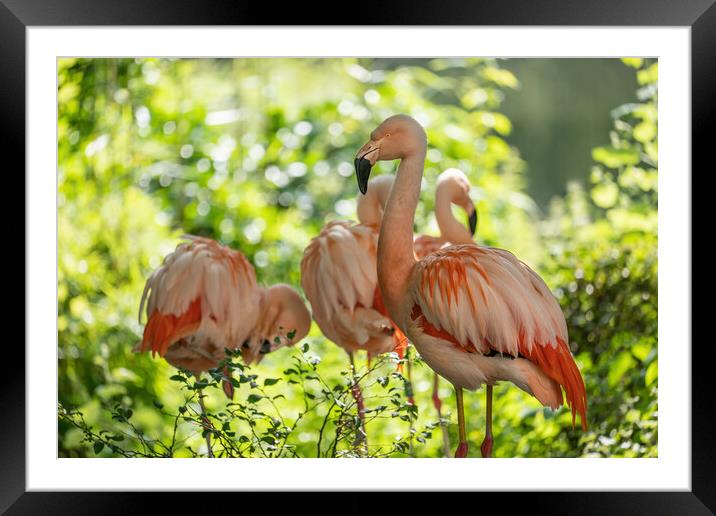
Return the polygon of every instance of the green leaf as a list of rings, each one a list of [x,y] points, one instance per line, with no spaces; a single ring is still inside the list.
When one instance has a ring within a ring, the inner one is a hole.
[[[647,358],[654,347],[654,342],[651,341],[651,339],[641,339],[632,346],[631,349],[632,352],[636,358],[643,362]]]
[[[263,398],[263,396],[258,394],[250,394],[247,398],[247,402],[252,404],[257,402]]]
[[[516,88],[519,84],[518,80],[512,72],[508,70],[494,67],[490,67],[483,69],[482,75],[487,79],[497,84],[497,85],[512,88]]]
[[[641,67],[643,63],[643,59],[641,58],[622,58],[621,61],[628,66],[632,67],[637,69]]]
[[[266,378],[264,381],[264,386],[269,386],[274,385],[280,381],[280,379],[270,378]]]
[[[658,78],[658,61],[647,68],[637,72],[637,80],[640,85],[650,84],[657,82]]]
[[[635,165],[639,163],[640,158],[638,149],[630,148],[619,149],[611,146],[607,147],[597,147],[592,150],[592,156],[595,161],[602,163],[611,168],[617,168],[628,165]]]
[[[636,362],[629,351],[621,351],[613,361],[610,367],[608,375],[608,384],[612,387],[616,386],[628,370],[635,366]]]
[[[99,454],[104,448],[104,443],[100,441],[96,441],[93,446],[94,452],[95,454]]]
[[[651,386],[657,378],[658,374],[658,360],[653,361],[647,369],[645,377],[645,383],[647,387]]]
[[[644,142],[650,141],[657,137],[657,128],[656,124],[649,122],[641,122],[634,127],[633,132],[634,137],[637,141]]]
[[[619,192],[617,185],[610,181],[604,181],[593,188],[590,195],[597,206],[607,209],[612,207],[617,203]]]

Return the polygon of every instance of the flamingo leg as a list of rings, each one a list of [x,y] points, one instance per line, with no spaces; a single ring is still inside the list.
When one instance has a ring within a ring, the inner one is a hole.
[[[207,429],[213,428],[212,427],[211,423],[206,415],[206,411],[203,399],[205,395],[201,389],[198,394],[198,400],[201,411],[202,428]],[[210,459],[214,457],[212,448],[211,439],[211,433],[207,431],[205,438],[207,446],[207,455]]]
[[[406,356],[405,356],[407,364],[407,371],[406,396],[408,401],[411,405],[415,405],[414,393],[412,379],[412,361],[408,354],[408,350],[406,350]]]
[[[407,362],[407,381],[405,385],[406,397],[408,402],[411,406],[415,405],[414,393],[412,379],[412,362],[409,356],[409,347],[406,351],[405,357]],[[414,432],[414,423],[412,415],[410,413],[409,424],[409,432],[410,438],[408,454],[412,457],[414,454],[413,438]]]
[[[463,401],[463,393],[462,388],[455,386],[457,403],[458,413],[459,440],[459,444],[455,454],[455,458],[463,458],[467,457],[468,449],[468,445],[466,437],[466,432]]]
[[[448,421],[443,419],[441,408],[442,404],[439,395],[439,377],[437,373],[434,373],[433,388],[432,400],[437,412],[442,434],[443,442],[443,457],[450,457],[450,442],[448,430]]]
[[[358,447],[361,446],[367,451],[367,436],[365,424],[365,407],[362,393],[357,381],[353,353],[349,352],[349,357],[351,369],[352,381],[351,391],[356,403],[360,425],[356,432],[356,436],[354,442],[354,446]]]
[[[488,384],[486,387],[486,433],[481,448],[482,457],[488,458],[492,457],[493,436],[492,435],[492,412],[493,390],[493,386]]]

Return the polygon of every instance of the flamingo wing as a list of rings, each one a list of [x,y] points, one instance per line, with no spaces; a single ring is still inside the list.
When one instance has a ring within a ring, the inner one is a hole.
[[[490,356],[498,354],[527,359],[564,389],[574,417],[579,413],[584,428],[586,428],[586,394],[583,380],[569,349],[566,323],[559,305],[547,286],[535,272],[509,252],[501,249],[466,244],[450,246],[436,251],[417,262],[411,294],[413,305],[411,319],[422,326],[424,332],[448,341],[463,351]]]
[[[241,253],[207,238],[185,235],[186,241],[178,245],[174,252],[168,255],[161,266],[151,275],[146,284],[140,305],[140,319],[146,303],[147,323],[139,350],[144,351],[150,350],[163,356],[171,345],[183,338],[193,335],[201,336],[201,342],[210,342],[223,354],[223,347],[237,347],[252,329],[258,316],[260,290],[256,282],[254,269]]]
[[[330,319],[341,308],[351,309],[358,305],[365,307],[371,307],[377,282],[376,261],[377,240],[374,231],[366,226],[340,221],[336,221],[325,226],[318,236],[313,239],[305,251],[301,263],[301,283],[306,296],[311,302],[313,313],[323,319]]]

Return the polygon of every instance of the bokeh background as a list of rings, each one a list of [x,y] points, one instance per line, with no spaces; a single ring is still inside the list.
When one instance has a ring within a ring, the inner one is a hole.
[[[425,125],[429,141],[421,203],[416,214],[415,232],[438,234],[432,211],[435,178],[452,166],[468,174],[479,215],[478,242],[511,250],[540,273],[560,301],[567,318],[572,349],[585,378],[589,402],[589,432],[573,429],[569,410],[550,411],[509,383],[495,387],[495,457],[652,457],[657,455],[657,61],[640,59],[136,59],[58,59],[58,258],[58,448],[60,457],[109,456],[195,456],[207,453],[200,425],[190,416],[194,393],[163,360],[131,351],[143,332],[136,316],[145,280],[186,233],[210,236],[242,251],[254,265],[260,282],[300,284],[298,263],[309,240],[331,219],[355,219],[356,186],[352,162],[356,151],[379,121],[399,111],[411,114]],[[280,350],[242,374],[236,396],[265,416],[256,436],[247,432],[247,421],[226,416],[227,401],[219,389],[207,388],[207,411],[218,413],[228,437],[245,442],[242,456],[334,456],[350,450],[350,442],[335,438],[340,425],[327,402],[305,411],[306,392],[317,397],[303,381],[288,383],[287,365],[307,356],[326,387],[346,385],[347,354],[323,338],[315,324],[304,346]],[[431,371],[418,360],[410,373],[419,411],[380,412],[367,426],[374,455],[441,457],[441,437],[431,400]],[[471,455],[478,456],[484,429],[484,391],[466,395]],[[380,403],[386,377],[402,384],[389,359],[372,367],[366,385],[369,408]],[[441,391],[454,447],[457,429],[453,389],[443,380]],[[288,430],[255,444],[278,417]],[[334,448],[316,446],[319,433],[333,435]],[[381,162],[373,173],[393,173],[397,164]],[[263,390],[258,398],[249,394],[257,382]],[[271,444],[277,435],[283,443],[279,450]],[[403,404],[401,389],[390,394]]]

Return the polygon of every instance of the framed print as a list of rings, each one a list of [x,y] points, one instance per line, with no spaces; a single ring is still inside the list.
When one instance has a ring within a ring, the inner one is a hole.
[[[143,501],[137,491],[177,492],[356,491],[511,491],[585,513],[710,513],[716,506],[710,478],[715,456],[708,423],[713,382],[691,339],[691,170],[706,166],[706,129],[713,124],[715,11],[711,1],[591,4],[523,2],[365,7],[342,21],[321,20],[298,9],[217,2],[210,7],[187,1],[171,6],[3,2],[0,9],[4,72],[0,80],[6,155],[22,156],[27,195],[25,352],[10,345],[4,399],[2,506],[8,513],[133,510]]]

